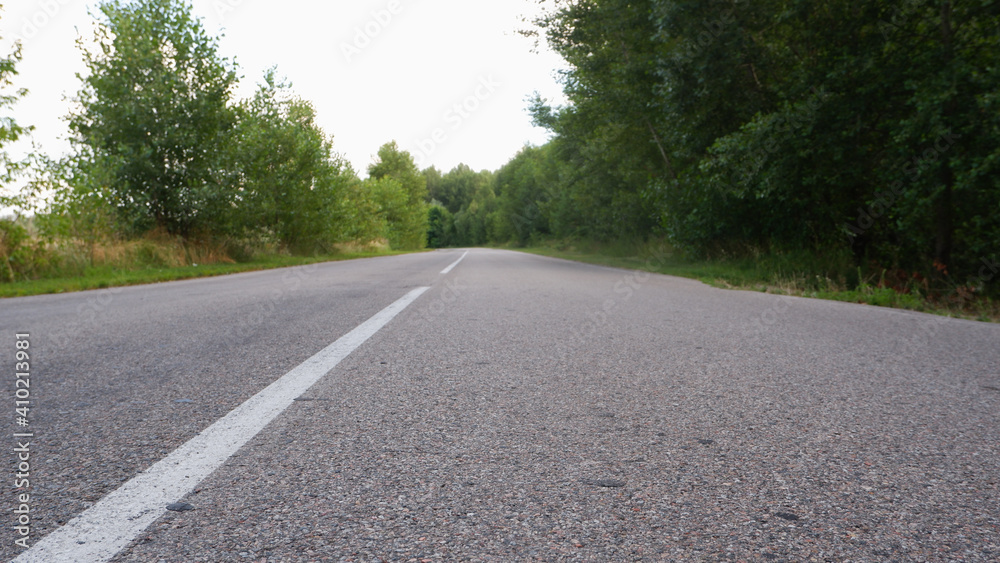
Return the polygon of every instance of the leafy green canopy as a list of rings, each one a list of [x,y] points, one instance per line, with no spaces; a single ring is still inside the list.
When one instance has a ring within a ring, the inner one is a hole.
[[[537,98],[532,108],[535,120],[555,133],[542,174],[527,174],[499,189],[502,199],[521,202],[507,209],[533,232],[604,239],[668,234],[676,245],[698,254],[768,250],[807,250],[836,260],[852,256],[856,263],[934,274],[948,272],[952,280],[980,287],[1000,277],[980,272],[1000,251],[1000,115],[997,105],[1000,88],[1000,3],[946,0],[900,4],[883,0],[817,2],[764,0],[759,2],[650,0],[566,0],[536,22],[541,33],[569,65],[562,79],[570,105],[556,109]],[[523,210],[536,209],[544,220],[536,221]]]
[[[20,45],[16,45],[14,51],[6,57],[0,57],[0,126],[0,214],[7,213],[10,209],[17,213],[29,206],[25,193],[15,193],[10,189],[10,185],[24,168],[25,163],[12,160],[5,147],[16,141],[31,129],[20,126],[13,117],[7,116],[7,111],[21,98],[27,94],[26,90],[21,89],[8,93],[13,84],[13,79],[17,74],[16,66],[20,59]],[[28,231],[19,222],[0,217],[0,281],[13,281],[27,250]]]
[[[184,236],[212,227],[234,196],[223,171],[225,141],[236,120],[229,103],[236,76],[233,65],[218,55],[216,41],[206,34],[200,22],[191,15],[191,5],[179,0],[113,0],[100,3],[100,20],[94,36],[96,48],[88,50],[81,45],[88,72],[79,96],[79,110],[70,118],[70,126],[85,158],[83,174],[94,173],[94,166],[111,166],[108,193],[124,224],[135,233],[156,227]]]
[[[463,247],[481,245],[500,240],[501,236],[497,230],[501,215],[496,194],[496,175],[489,171],[474,172],[468,165],[460,164],[443,176],[436,168],[426,169],[423,174],[428,184],[428,197],[430,201],[428,243],[432,247],[459,246]]]
[[[420,172],[410,154],[399,149],[397,143],[393,141],[382,146],[378,152],[378,160],[369,167],[369,186],[376,199],[381,213],[385,216],[389,226],[388,240],[393,248],[408,249],[418,249],[426,247],[428,230],[427,185],[426,178]]]
[[[9,207],[20,207],[23,203],[17,194],[8,193],[7,187],[24,167],[24,163],[13,161],[7,152],[5,147],[15,142],[32,129],[19,125],[13,117],[7,114],[16,102],[28,94],[25,89],[10,90],[13,86],[13,80],[17,73],[16,67],[21,58],[20,45],[15,45],[14,51],[8,55],[0,58],[0,116],[0,208]]]
[[[348,165],[333,153],[332,142],[315,122],[315,111],[310,103],[289,94],[290,85],[277,82],[274,70],[270,69],[253,98],[236,107],[237,121],[229,142],[229,182],[237,188],[224,224],[215,228],[226,228],[233,235],[248,237],[267,235],[289,248],[302,252],[328,250],[331,244],[347,240],[350,236],[343,206],[357,177]]]

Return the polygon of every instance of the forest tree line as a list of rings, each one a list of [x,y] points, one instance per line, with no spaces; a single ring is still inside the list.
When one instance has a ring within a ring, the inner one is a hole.
[[[210,245],[238,258],[263,249],[300,254],[332,253],[340,243],[375,244],[400,249],[420,249],[426,246],[427,212],[425,180],[410,155],[391,142],[382,146],[364,181],[333,148],[332,139],[317,124],[313,103],[298,97],[273,69],[264,76],[251,99],[234,99],[238,67],[218,53],[217,38],[210,37],[184,0],[108,0],[99,5],[93,42],[79,44],[86,68],[69,122],[72,154],[56,160],[34,153],[28,160],[16,162],[4,152],[1,185],[10,185],[19,176],[30,176],[26,190],[3,194],[0,207],[15,208],[31,220],[0,220],[0,280],[27,279],[54,259],[66,258],[68,245],[91,250],[108,241],[149,237],[181,241],[185,245]],[[15,141],[29,131],[11,118],[0,121],[0,145]],[[0,81],[12,85],[20,52],[0,60]],[[0,109],[9,107],[29,93],[19,91],[0,99]]]
[[[557,108],[538,98],[532,106],[534,120],[554,134],[547,146],[527,148],[493,176],[493,194],[469,186],[465,200],[451,196],[448,185],[474,185],[466,170],[447,175],[437,216],[453,219],[456,243],[511,242],[521,245],[548,238],[625,239],[668,238],[675,247],[696,257],[753,256],[761,253],[806,252],[838,271],[875,270],[909,283],[960,285],[996,294],[1000,240],[1000,2],[935,0],[891,1],[770,1],[577,0],[557,2],[529,33],[546,42],[565,59],[564,88],[569,104]]]

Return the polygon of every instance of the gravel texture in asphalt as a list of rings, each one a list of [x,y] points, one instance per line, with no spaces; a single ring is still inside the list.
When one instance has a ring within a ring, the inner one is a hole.
[[[473,250],[452,272],[438,273],[462,254],[448,251],[329,265],[185,282],[115,291],[91,318],[85,306],[101,292],[0,301],[0,325],[6,334],[30,329],[35,350],[32,541],[36,541],[414,287],[432,287],[290,407],[115,558],[119,562],[524,560],[889,561],[1000,561],[1000,326],[871,307],[710,288],[693,281],[493,250]],[[0,553],[7,560],[22,551],[5,525]],[[58,334],[74,322],[86,330]]]

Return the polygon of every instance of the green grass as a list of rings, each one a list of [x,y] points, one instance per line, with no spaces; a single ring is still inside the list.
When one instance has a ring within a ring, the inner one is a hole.
[[[554,244],[517,249],[529,253],[613,267],[642,270],[694,279],[718,287],[748,289],[763,291],[775,291],[781,289],[775,286],[775,271],[780,269],[760,261],[746,260],[689,260],[678,255],[667,244],[592,243]]]
[[[331,255],[308,257],[301,257],[282,255],[263,257],[244,263],[203,265],[165,268],[161,267],[148,267],[123,270],[110,267],[87,268],[83,276],[60,277],[0,284],[0,298],[61,293],[164,282],[226,275],[230,274],[353,259],[404,254],[408,252],[384,251],[375,252],[351,252]]]
[[[867,278],[843,260],[827,258],[801,253],[707,260],[691,260],[673,252],[666,243],[633,243],[551,242],[546,244],[517,250],[534,254],[606,266],[648,271],[698,280],[714,287],[763,292],[883,306],[988,322],[1000,322],[1000,304],[985,297],[957,302],[929,300],[918,294],[899,292],[887,287],[880,287],[875,276]]]

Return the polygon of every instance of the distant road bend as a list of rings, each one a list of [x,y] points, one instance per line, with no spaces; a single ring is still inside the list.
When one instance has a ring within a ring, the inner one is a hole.
[[[574,560],[589,561],[999,561],[1000,550],[1000,326],[866,306],[716,289],[691,280],[581,264],[502,250],[472,249],[378,258],[112,290],[0,300],[0,323],[12,358],[16,334],[31,334],[30,489],[15,489],[16,452],[13,375],[7,377],[10,408],[2,560],[26,562]],[[30,550],[17,546],[19,494],[30,492]]]

